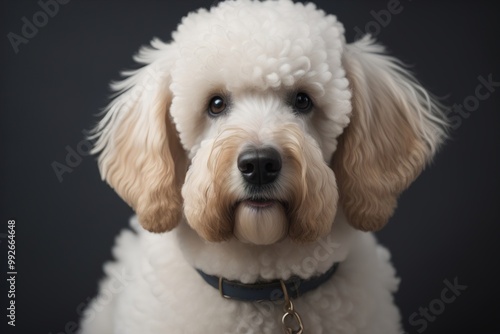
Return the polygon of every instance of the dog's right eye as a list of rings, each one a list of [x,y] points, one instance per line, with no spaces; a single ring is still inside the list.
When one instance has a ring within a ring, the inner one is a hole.
[[[226,102],[223,97],[218,96],[214,96],[210,101],[208,110],[210,115],[215,117],[220,115],[226,110],[227,106]]]

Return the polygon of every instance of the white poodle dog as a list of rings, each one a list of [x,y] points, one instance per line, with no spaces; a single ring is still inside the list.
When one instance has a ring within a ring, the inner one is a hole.
[[[125,79],[112,85],[116,93],[94,132],[101,175],[136,212],[131,228],[120,233],[113,253],[117,260],[105,265],[106,278],[101,282],[98,296],[87,306],[80,331],[85,334],[246,333],[368,333],[393,334],[402,332],[400,315],[392,296],[399,285],[387,251],[378,245],[371,232],[383,227],[395,210],[397,198],[420,173],[445,137],[447,124],[438,105],[398,60],[384,54],[384,49],[368,37],[347,45],[343,27],[333,15],[327,15],[312,4],[294,3],[290,0],[266,1],[239,0],[222,2],[209,10],[202,9],[185,17],[168,44],[154,39],[149,47],[143,48],[134,59],[144,67],[125,73]]]

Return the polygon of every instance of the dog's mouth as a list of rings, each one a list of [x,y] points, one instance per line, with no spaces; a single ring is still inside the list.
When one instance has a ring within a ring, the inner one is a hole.
[[[237,239],[243,242],[261,245],[269,245],[280,241],[286,237],[288,233],[289,224],[286,212],[287,204],[275,199],[264,198],[258,197],[252,197],[237,203],[235,211],[234,234]]]
[[[274,205],[280,204],[280,202],[276,200],[272,199],[260,198],[252,198],[242,201],[241,203],[250,207],[257,209],[263,209],[272,207]]]

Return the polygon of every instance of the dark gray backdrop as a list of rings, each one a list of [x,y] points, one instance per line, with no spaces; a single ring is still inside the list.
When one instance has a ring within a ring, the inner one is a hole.
[[[7,333],[71,333],[79,310],[96,293],[97,281],[102,276],[102,263],[111,258],[110,250],[115,236],[126,224],[132,212],[107,185],[101,182],[94,157],[85,155],[87,149],[82,130],[89,129],[97,119],[93,115],[106,105],[109,80],[118,79],[119,71],[134,66],[131,56],[155,35],[167,41],[182,16],[191,10],[212,5],[210,0],[182,1],[81,1],[73,0],[44,16],[42,6],[35,1],[2,1],[1,20],[1,106],[0,139],[1,147],[0,200],[1,282],[2,309],[6,307],[6,229],[8,219],[16,219],[17,272],[16,291],[16,328],[9,327]],[[494,5],[484,1],[445,1],[401,0],[398,6],[396,1],[324,1],[316,1],[325,10],[336,15],[345,25],[349,42],[360,31],[369,31],[387,46],[393,55],[413,65],[418,77],[434,94],[446,98],[446,104],[458,106],[450,114],[455,126],[452,138],[425,172],[400,199],[398,210],[386,228],[378,234],[380,241],[391,249],[395,265],[402,281],[396,300],[401,308],[406,331],[410,333],[492,333],[499,330],[499,279],[497,273],[499,249],[499,160],[500,146],[499,85],[486,87],[484,81],[500,82],[498,36],[500,26]],[[443,303],[441,294],[446,287],[445,281],[467,286],[452,302]],[[79,155],[70,159],[71,170],[58,179],[53,169],[54,162],[69,165],[65,160],[70,150]],[[18,45],[17,54],[9,39],[23,34],[22,26],[35,21],[39,26],[36,31],[25,28],[26,41]],[[417,313],[431,306],[427,319]],[[7,321],[3,310],[0,319],[3,327]]]

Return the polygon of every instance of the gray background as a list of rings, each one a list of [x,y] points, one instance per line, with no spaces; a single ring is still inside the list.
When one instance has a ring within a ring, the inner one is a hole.
[[[109,80],[118,79],[119,70],[135,67],[130,56],[155,35],[167,41],[183,14],[196,8],[210,6],[212,1],[79,1],[73,0],[59,9],[27,44],[21,44],[16,55],[7,37],[9,31],[20,35],[24,16],[30,21],[41,8],[35,1],[2,1],[0,30],[4,36],[1,45],[1,118],[0,125],[1,161],[0,184],[1,298],[6,302],[6,225],[8,219],[16,219],[17,271],[17,327],[4,333],[52,333],[71,332],[71,322],[78,320],[77,308],[96,293],[97,283],[102,274],[102,263],[111,258],[111,246],[118,231],[125,226],[132,212],[107,185],[101,182],[94,157],[83,156],[76,166],[59,181],[50,165],[55,161],[65,164],[68,146],[75,151],[84,137],[82,130],[91,128],[96,121],[95,115],[107,102]],[[429,324],[424,333],[491,333],[499,331],[499,288],[497,272],[499,249],[499,191],[500,116],[498,112],[500,93],[499,86],[465,118],[453,113],[457,125],[450,140],[432,164],[401,198],[398,210],[386,228],[378,234],[380,241],[391,249],[395,265],[402,280],[396,300],[402,311],[405,331],[416,334],[423,327],[410,325],[409,316],[440,298],[446,279],[468,287]],[[316,1],[327,12],[336,14],[346,27],[348,40],[352,41],[358,28],[364,32],[367,26],[393,55],[410,64],[423,84],[450,105],[473,101],[480,76],[500,81],[498,35],[500,26],[494,5],[486,1],[401,1],[402,10],[383,26],[375,20],[374,12],[387,9],[390,1],[340,1]],[[0,319],[3,327],[7,320],[2,310]]]

